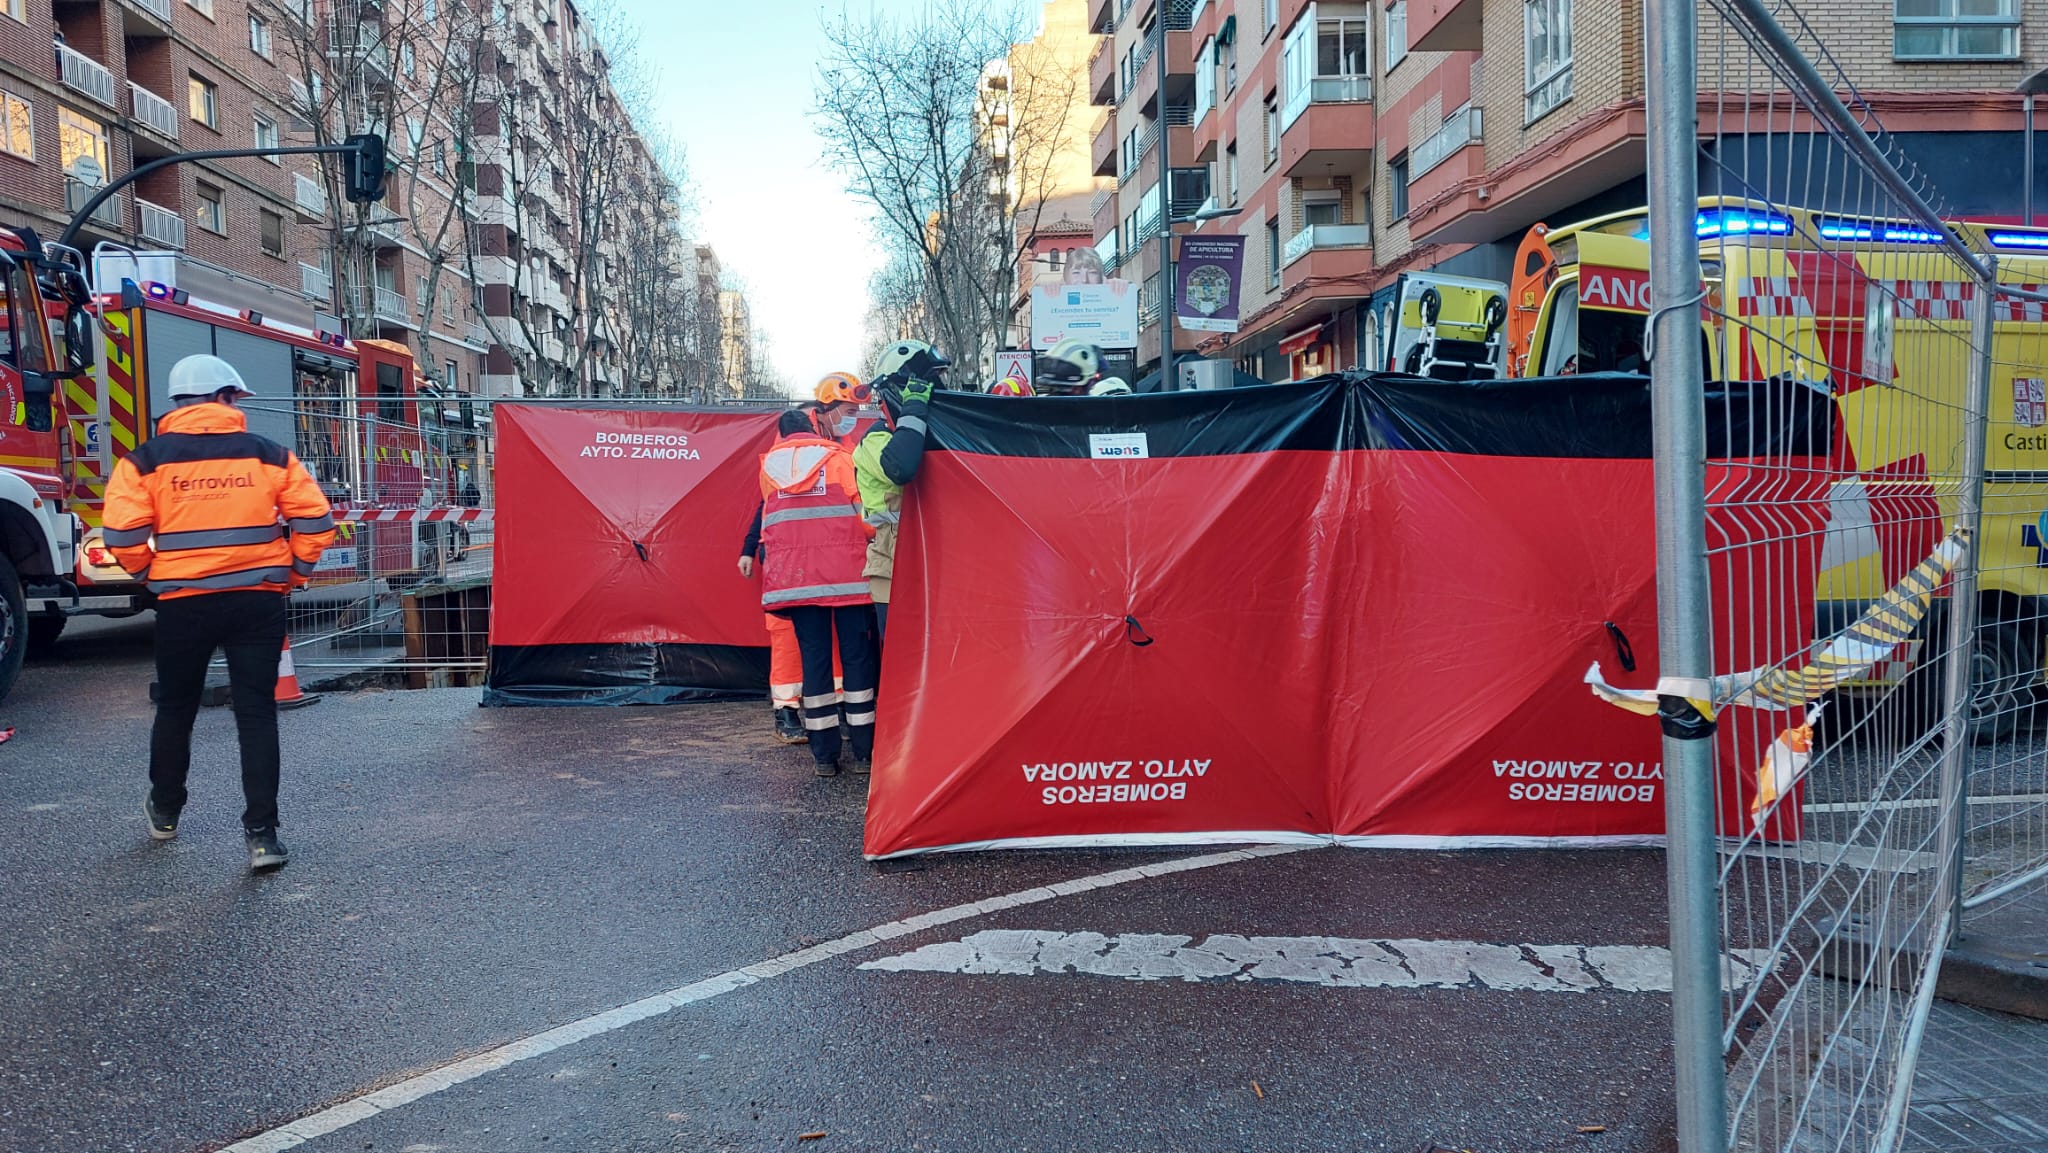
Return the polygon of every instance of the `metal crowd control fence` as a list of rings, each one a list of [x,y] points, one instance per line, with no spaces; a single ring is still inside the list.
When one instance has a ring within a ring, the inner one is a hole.
[[[1916,1059],[1944,949],[1970,912],[2048,873],[2048,753],[2032,712],[2041,669],[2048,473],[2026,470],[2008,437],[2047,437],[2048,255],[1951,222],[1937,188],[1886,130],[1797,9],[1783,0],[1650,0],[1646,7],[1651,369],[1655,396],[1660,627],[1680,1147],[1690,1153],[1754,1150],[1887,1151],[1903,1139]],[[1721,408],[1708,426],[1702,384],[1715,379],[1800,381],[1831,402],[1830,448],[1792,448],[1778,435],[1793,413]],[[1763,958],[1753,971],[1723,957]]]
[[[632,398],[489,398],[464,395],[422,396],[409,404],[393,398],[300,395],[288,401],[257,398],[243,402],[252,414],[290,417],[294,449],[322,486],[334,507],[338,533],[308,587],[292,594],[290,624],[293,665],[302,682],[369,677],[417,688],[480,684],[487,668],[490,587],[496,532],[496,410],[502,404],[660,408],[690,407],[679,401]]]

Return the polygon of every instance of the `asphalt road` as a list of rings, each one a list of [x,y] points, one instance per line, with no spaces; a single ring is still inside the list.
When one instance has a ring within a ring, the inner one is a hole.
[[[191,805],[176,843],[150,844],[141,824],[149,621],[88,624],[66,637],[58,663],[30,666],[3,712],[20,733],[0,749],[0,857],[11,898],[0,909],[0,1151],[214,1150],[470,1055],[847,934],[954,905],[1216,850],[978,854],[876,868],[858,858],[862,779],[812,777],[803,754],[767,740],[765,707],[725,705],[659,710],[480,710],[475,690],[337,695],[285,716],[287,869],[263,880],[244,874],[230,717],[221,709],[202,716]],[[1333,987],[1283,980],[1125,980],[1097,975],[894,971],[862,965],[993,930],[1648,945],[1664,939],[1661,855],[1638,851],[1432,854],[1316,849],[1137,879],[1002,908],[853,948],[480,1075],[312,1140],[305,1150],[1048,1150],[1657,1150],[1670,1147],[1669,999],[1656,993]]]

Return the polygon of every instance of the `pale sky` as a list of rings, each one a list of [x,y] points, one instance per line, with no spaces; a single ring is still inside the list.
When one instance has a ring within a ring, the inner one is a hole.
[[[802,393],[831,370],[867,371],[859,362],[868,278],[883,260],[861,205],[819,159],[820,147],[808,116],[820,46],[820,0],[617,0],[626,14],[645,34],[639,46],[657,66],[661,95],[659,114],[684,147],[698,205],[696,239],[714,246],[724,266],[744,279],[756,325],[766,330],[774,363]],[[922,0],[879,0],[884,8],[912,8]]]

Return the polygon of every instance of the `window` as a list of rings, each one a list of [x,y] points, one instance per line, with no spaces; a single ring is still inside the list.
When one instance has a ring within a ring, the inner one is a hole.
[[[1310,190],[1302,194],[1303,221],[1305,226],[1341,224],[1343,214],[1342,193],[1336,190]]]
[[[401,46],[400,55],[401,66],[404,73],[408,78],[417,78],[417,60],[413,44],[408,41]]]
[[[226,216],[224,204],[224,190],[220,187],[201,182],[196,185],[196,206],[194,212],[194,220],[202,228],[220,234],[226,233]]]
[[[262,250],[273,256],[284,257],[284,221],[280,213],[267,209],[259,209],[260,239]]]
[[[218,126],[218,90],[215,84],[193,74],[188,78],[188,111],[191,119],[217,130]]]
[[[1533,123],[1572,97],[1572,0],[1525,0],[1525,123]]]
[[[26,23],[26,0],[0,0],[0,11],[4,11],[6,15],[22,23]]]
[[[1408,153],[1404,152],[1389,161],[1388,170],[1390,221],[1399,221],[1408,215],[1408,189],[1410,165]]]
[[[111,173],[110,152],[106,125],[60,105],[59,110],[60,148],[60,163],[66,173],[72,173],[79,160],[88,156],[97,163],[102,174]]]
[[[1239,175],[1237,144],[1233,141],[1226,149],[1225,170],[1225,190],[1227,199],[1226,206],[1236,206],[1239,201]]]
[[[1279,0],[1263,0],[1263,27],[1265,34],[1270,35],[1278,23],[1279,7]]]
[[[214,15],[214,5],[213,0],[185,0],[187,6],[211,19]]]
[[[430,22],[438,19],[439,11],[438,0],[425,0],[423,7],[423,14],[425,19]]]
[[[24,371],[47,372],[53,367],[47,339],[47,330],[39,321],[30,302],[36,298],[33,271],[26,265],[10,262],[0,270],[0,358]]]
[[[1281,258],[1282,252],[1278,220],[1268,219],[1265,225],[1267,256],[1267,276],[1269,288],[1277,287],[1280,282]]]
[[[434,148],[433,170],[443,180],[447,180],[450,174],[448,156],[448,141],[444,138],[436,140]]]
[[[441,295],[441,309],[444,322],[452,323],[455,316],[455,303],[456,295],[452,286],[443,288]]]
[[[272,50],[271,33],[268,23],[258,15],[251,13],[249,19],[250,46],[255,53],[267,60],[272,58]]]
[[[1368,40],[1368,22],[1363,19],[1319,19],[1317,23],[1317,77],[1370,75],[1370,62]]]
[[[1894,57],[1910,60],[1968,59],[2010,59],[2018,56],[2019,0],[1894,0]]]
[[[1195,58],[1195,68],[1193,123],[1200,123],[1213,107],[1215,103],[1215,85],[1216,79],[1215,48],[1213,40],[1204,40]]]
[[[1264,165],[1269,168],[1277,162],[1280,142],[1279,110],[1276,95],[1270,95],[1265,99],[1263,120],[1264,130]]]
[[[1230,39],[1219,46],[1219,52],[1222,62],[1224,77],[1224,90],[1226,95],[1234,92],[1238,82],[1237,57],[1237,49],[1234,34]]]
[[[276,121],[261,112],[253,115],[253,135],[254,147],[261,149],[266,148],[274,149],[279,147],[279,129]],[[281,165],[282,158],[274,155],[264,158],[274,165]]]
[[[10,153],[28,160],[34,160],[33,106],[30,101],[11,92],[0,91],[0,146]]]
[[[445,387],[451,390],[455,390],[459,383],[459,367],[457,361],[451,359],[445,362],[445,377],[443,383]]]
[[[415,304],[421,311],[424,318],[431,319],[431,299],[428,278],[423,275],[416,278]]]
[[[1385,25],[1385,41],[1386,67],[1389,71],[1406,56],[1408,50],[1406,0],[1397,0],[1386,10]]]

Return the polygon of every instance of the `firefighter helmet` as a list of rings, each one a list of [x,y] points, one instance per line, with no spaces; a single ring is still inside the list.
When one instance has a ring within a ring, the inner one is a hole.
[[[951,362],[930,345],[920,340],[907,339],[895,342],[885,347],[877,360],[871,378],[877,382],[893,377],[912,378],[939,381]]]
[[[1090,387],[1087,395],[1096,396],[1130,395],[1133,391],[1129,385],[1119,377],[1105,377]]]
[[[1102,352],[1095,345],[1073,338],[1061,340],[1036,358],[1035,375],[1047,391],[1081,393],[1101,375]]]
[[[1032,385],[1017,375],[1011,375],[992,385],[988,391],[991,395],[1021,397],[1035,395]]]
[[[847,403],[862,405],[869,403],[873,395],[872,390],[851,372],[833,372],[821,379],[815,389],[815,396],[820,405]]]

